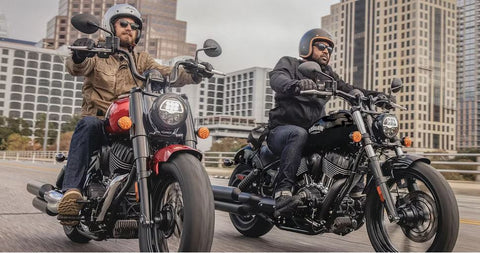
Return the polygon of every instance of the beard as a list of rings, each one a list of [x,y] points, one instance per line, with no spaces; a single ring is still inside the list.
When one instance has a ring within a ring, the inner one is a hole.
[[[120,46],[126,48],[134,47],[136,45],[135,43],[135,39],[132,37],[128,35],[124,34],[125,35],[120,36]]]

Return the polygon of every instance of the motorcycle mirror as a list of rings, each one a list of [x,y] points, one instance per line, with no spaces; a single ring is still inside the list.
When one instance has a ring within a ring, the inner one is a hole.
[[[78,30],[83,33],[89,34],[93,34],[94,33],[100,29],[99,22],[96,17],[90,14],[86,13],[82,14],[78,14],[71,18],[71,24]]]
[[[299,65],[298,70],[305,76],[309,78],[314,80],[317,79],[318,75],[319,74],[333,81],[334,81],[334,78],[328,75],[322,71],[319,64],[315,62],[311,61],[307,61]]]
[[[401,79],[397,78],[394,78],[391,83],[391,88],[390,86],[391,92],[396,93],[400,91],[403,87],[403,83],[402,83]]]
[[[218,43],[214,40],[212,39],[208,39],[204,42],[203,47],[204,50],[206,55],[210,57],[216,57],[222,54],[222,49]]]
[[[211,39],[208,39],[204,42],[203,47],[204,48],[197,49],[195,53],[195,61],[198,62],[198,52],[201,51],[205,51],[205,54],[210,57],[216,57],[222,54],[222,50],[220,46],[215,40]]]

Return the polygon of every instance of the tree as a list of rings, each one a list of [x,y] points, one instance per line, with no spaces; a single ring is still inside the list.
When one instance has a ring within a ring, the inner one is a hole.
[[[234,152],[238,150],[247,144],[247,140],[243,138],[236,138],[228,137],[226,138],[222,138],[213,143],[211,148],[210,151],[221,152]]]
[[[70,132],[75,130],[77,124],[80,120],[82,118],[81,115],[74,115],[71,120],[63,124],[62,123],[62,127],[61,132],[63,133]]]
[[[35,138],[35,142],[37,142],[43,145],[44,141],[45,134],[46,120],[47,115],[44,113],[37,115],[37,119],[35,124],[35,128],[36,128],[34,132]],[[48,126],[47,143],[49,145],[51,145],[55,143],[57,134],[57,128],[58,124],[57,123],[49,122]]]
[[[25,136],[21,136],[21,135],[17,133],[12,133],[14,134],[9,135],[7,139],[7,150],[27,150],[30,145],[30,140],[29,138]]]

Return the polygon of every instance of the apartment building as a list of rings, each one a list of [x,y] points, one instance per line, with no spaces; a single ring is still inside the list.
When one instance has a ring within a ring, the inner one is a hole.
[[[412,151],[421,152],[441,151],[452,152],[456,151],[456,56],[457,52],[456,31],[456,0],[341,0],[339,4],[331,5],[331,14],[322,18],[322,27],[330,31],[336,37],[336,46],[330,63],[344,80],[363,88],[387,92],[392,79],[396,77],[401,79],[404,84],[403,90],[397,94],[397,102],[408,109],[407,111],[394,111],[400,122],[400,136],[410,136],[413,140]],[[332,101],[329,110],[343,107],[344,103],[340,101]]]

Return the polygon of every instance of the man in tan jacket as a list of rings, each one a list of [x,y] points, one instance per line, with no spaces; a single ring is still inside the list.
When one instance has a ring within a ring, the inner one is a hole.
[[[71,141],[68,160],[65,171],[62,190],[66,192],[59,203],[58,210],[60,215],[78,215],[81,207],[76,201],[82,198],[81,189],[85,181],[85,177],[90,158],[93,152],[106,143],[103,118],[110,104],[123,94],[127,93],[134,87],[143,85],[142,81],[135,79],[129,69],[127,60],[121,55],[112,55],[107,58],[101,58],[91,52],[81,51],[72,51],[72,57],[67,59],[66,66],[69,73],[75,76],[84,76],[82,114],[82,118],[77,125]],[[137,9],[127,4],[118,4],[111,7],[105,14],[102,24],[103,28],[112,32],[120,39],[120,47],[132,53],[138,72],[143,73],[150,70],[158,71],[165,76],[170,74],[172,68],[158,64],[147,52],[134,52],[134,48],[141,36],[142,24],[141,16]],[[204,72],[196,72],[192,75],[181,69],[175,86],[182,86],[186,84],[198,83],[205,77],[211,77],[212,73]],[[86,38],[76,40],[73,45],[90,47],[96,44],[93,40]],[[61,220],[62,225],[77,225],[78,221],[69,221]]]

